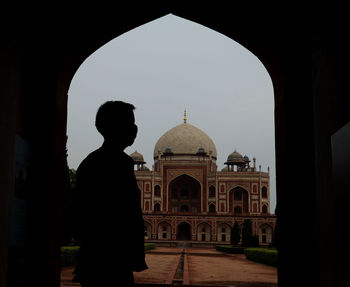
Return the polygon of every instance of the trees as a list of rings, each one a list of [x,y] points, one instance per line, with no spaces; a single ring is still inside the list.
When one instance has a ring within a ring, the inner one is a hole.
[[[237,221],[235,221],[232,229],[231,230],[231,245],[238,245],[239,241],[240,243],[241,235],[241,230],[239,225]]]
[[[72,223],[72,217],[73,211],[71,206],[73,195],[75,191],[76,177],[76,170],[69,168],[67,158],[68,157],[67,148],[66,148],[65,171],[65,187],[63,192],[64,194],[63,218],[61,245],[69,245],[73,236],[74,238],[74,231]]]
[[[253,235],[252,230],[252,221],[249,219],[245,219],[243,223],[242,232],[242,246],[247,247],[255,247],[259,246],[259,239],[258,235]]]

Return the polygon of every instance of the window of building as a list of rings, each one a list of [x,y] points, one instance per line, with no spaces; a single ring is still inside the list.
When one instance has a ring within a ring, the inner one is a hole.
[[[159,185],[156,185],[154,189],[154,196],[156,197],[160,197],[161,196],[161,192],[160,187]]]
[[[226,232],[226,228],[222,228],[222,232],[225,233]]]
[[[192,194],[192,198],[194,198],[194,199],[198,197],[198,193],[197,190],[193,190]]]
[[[263,186],[262,189],[262,198],[268,198],[267,194],[267,190],[266,186]]]
[[[205,241],[205,234],[202,234],[201,236],[201,240],[204,241]]]
[[[210,204],[209,207],[209,212],[211,213],[215,213],[216,212],[215,208],[216,209],[214,204]]]
[[[168,230],[167,229],[166,226],[163,226],[162,229],[164,231]]]
[[[179,211],[184,212],[188,212],[189,210],[187,205],[182,205],[181,208],[181,210]]]
[[[214,186],[210,186],[209,191],[209,197],[215,197],[216,195],[216,191]]]
[[[262,207],[262,213],[267,213],[267,207],[268,206],[264,205]]]
[[[155,212],[159,212],[160,210],[160,204],[158,203],[157,202],[154,206],[154,210]]]
[[[186,189],[182,189],[181,192],[181,197],[186,198],[188,198],[189,194],[189,191]]]
[[[241,201],[242,199],[242,191],[238,190],[237,189],[234,193],[234,200],[237,201]]]
[[[234,209],[234,213],[237,214],[241,214],[242,212],[242,208],[240,206],[236,206]]]
[[[221,236],[221,240],[224,241],[226,241],[226,234],[222,234]]]
[[[162,236],[164,240],[165,239],[167,238],[167,233],[163,232]]]

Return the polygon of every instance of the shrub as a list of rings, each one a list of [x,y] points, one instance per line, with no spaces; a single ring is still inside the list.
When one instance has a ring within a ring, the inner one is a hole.
[[[254,261],[272,266],[277,266],[278,252],[276,249],[260,248],[246,248],[244,251],[245,254],[247,259]]]
[[[144,249],[145,251],[149,250],[154,249],[156,248],[156,244],[154,243],[144,243]]]
[[[80,246],[65,246],[61,247],[61,265],[62,267],[73,266],[76,264],[77,260],[78,252],[80,248]]]
[[[231,254],[244,254],[244,247],[228,245],[216,245],[215,248],[218,252],[219,251]]]
[[[238,245],[239,241],[240,243],[241,235],[241,230],[239,225],[237,221],[235,221],[233,226],[231,230],[231,245]]]

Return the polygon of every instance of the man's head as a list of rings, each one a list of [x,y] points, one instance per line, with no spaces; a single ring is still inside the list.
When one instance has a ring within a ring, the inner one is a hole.
[[[128,146],[132,145],[136,137],[137,131],[137,127],[135,124],[134,112],[135,107],[131,104],[120,101],[108,101],[101,105],[98,110],[96,116],[95,125],[97,129],[101,134],[105,140],[114,144],[118,147],[124,148]]]

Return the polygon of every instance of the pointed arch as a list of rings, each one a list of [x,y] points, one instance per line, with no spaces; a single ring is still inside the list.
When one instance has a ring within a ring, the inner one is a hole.
[[[158,224],[158,239],[161,240],[171,240],[171,223],[170,223],[166,221],[163,221]]]
[[[217,226],[217,232],[216,230],[217,237],[217,241],[224,242],[230,242],[231,238],[231,226],[227,223],[219,223]]]
[[[210,224],[206,222],[203,222],[197,225],[197,240],[200,241],[210,241],[211,239],[212,229]]]
[[[176,212],[187,213],[194,213],[201,212],[201,200],[202,198],[201,193],[202,189],[201,184],[197,179],[192,176],[186,174],[182,174],[174,178],[168,185],[168,211],[176,213]]]
[[[177,226],[177,239],[180,240],[191,240],[192,236],[191,231],[191,226],[188,222],[184,221]]]
[[[237,185],[229,191],[229,212],[237,214],[247,214],[249,211],[249,192],[244,188],[238,185]]]
[[[262,245],[266,245],[271,243],[273,238],[273,229],[271,225],[267,223],[264,223],[259,226],[258,234],[259,232],[259,243]]]
[[[145,240],[153,238],[152,237],[152,224],[149,222],[145,220],[144,221],[144,238]]]

